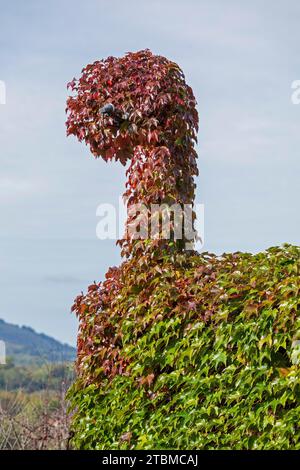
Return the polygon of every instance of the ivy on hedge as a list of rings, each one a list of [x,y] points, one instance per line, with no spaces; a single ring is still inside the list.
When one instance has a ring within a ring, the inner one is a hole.
[[[93,449],[300,449],[299,413],[300,409],[300,355],[299,278],[300,248],[288,245],[279,248],[275,247],[255,255],[244,253],[225,254],[220,257],[205,253],[201,255],[166,255],[154,261],[147,259],[147,272],[142,266],[138,270],[131,259],[109,274],[105,282],[90,287],[89,292],[77,298],[75,308],[80,318],[82,335],[78,361],[80,376],[69,393],[75,413],[72,425],[76,431],[74,442],[78,448]],[[118,280],[118,293],[111,289],[112,277]],[[98,339],[89,343],[89,336]]]
[[[184,253],[185,239],[176,240],[173,221],[170,240],[160,237],[150,240],[140,240],[130,236],[118,241],[127,260],[120,266],[109,269],[104,282],[90,286],[87,293],[77,297],[73,309],[79,319],[77,370],[78,378],[68,393],[73,413],[74,446],[85,449],[299,449],[300,376],[299,263],[300,248],[287,245],[258,254],[238,253],[220,255]],[[140,202],[151,215],[151,205],[193,204],[195,192],[194,176],[198,174],[195,147],[198,118],[195,98],[178,64],[145,50],[127,54],[122,58],[109,57],[86,66],[78,80],[74,79],[68,84],[74,94],[67,101],[67,133],[85,141],[94,156],[109,161],[114,159],[128,164],[125,198],[129,209]],[[126,229],[137,221],[128,209]]]

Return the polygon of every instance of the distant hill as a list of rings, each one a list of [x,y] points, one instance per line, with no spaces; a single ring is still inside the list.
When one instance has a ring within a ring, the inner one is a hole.
[[[4,341],[6,346],[6,356],[12,359],[15,365],[27,365],[34,364],[41,365],[46,363],[61,362],[67,362],[74,361],[76,354],[76,349],[66,344],[63,344],[55,339],[44,334],[40,334],[36,332],[31,328],[23,325],[22,327],[5,322],[4,320],[0,319],[0,340]]]

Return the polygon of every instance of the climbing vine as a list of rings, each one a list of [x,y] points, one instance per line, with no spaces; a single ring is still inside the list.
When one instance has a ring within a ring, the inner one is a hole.
[[[300,248],[287,245],[258,254],[236,253],[217,256],[207,253],[186,252],[181,240],[140,240],[124,238],[119,243],[126,258],[120,266],[109,269],[103,282],[92,284],[86,293],[77,297],[72,309],[79,318],[77,370],[79,375],[69,394],[73,411],[74,445],[83,449],[300,449],[299,413],[300,409],[300,355],[299,282]],[[141,201],[148,207],[154,203],[193,204],[195,187],[193,177],[197,175],[195,145],[198,122],[195,99],[178,65],[147,50],[129,54],[120,59],[111,57],[87,66],[78,80],[74,79],[69,85],[73,92],[67,103],[67,130],[88,144],[94,156],[107,160],[115,159],[128,164],[128,179],[125,194],[128,206]],[[132,223],[129,210],[127,225]]]
[[[106,161],[114,159],[124,164],[131,162],[127,171],[128,178],[124,196],[128,206],[127,229],[134,222],[135,214],[131,214],[130,207],[139,204],[144,204],[148,211],[145,217],[150,220],[151,204],[180,204],[193,204],[195,187],[193,176],[198,174],[194,145],[198,128],[198,117],[195,98],[191,89],[186,83],[183,73],[178,65],[161,56],[153,55],[148,49],[135,53],[129,53],[123,58],[110,57],[86,66],[78,80],[73,79],[68,85],[74,93],[67,101],[67,135],[74,134],[80,141],[84,140],[95,157],[101,157]],[[150,248],[171,246],[167,242],[160,239],[152,240],[150,245],[126,235],[119,243],[123,249],[122,254],[128,256],[134,253],[139,256]],[[175,244],[177,249],[185,244],[179,240]]]

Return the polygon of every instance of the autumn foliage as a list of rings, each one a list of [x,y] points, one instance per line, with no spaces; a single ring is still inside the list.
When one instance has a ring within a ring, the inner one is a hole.
[[[78,352],[77,365],[78,377],[69,394],[73,409],[74,446],[85,449],[197,449],[234,448],[239,449],[300,448],[299,410],[300,362],[299,278],[300,256],[299,248],[287,245],[258,254],[237,253],[218,256],[206,253],[185,252],[181,240],[119,240],[126,259],[120,266],[109,269],[103,282],[92,284],[86,293],[76,298],[73,308],[79,319]],[[115,159],[128,164],[128,179],[125,194],[128,206],[141,201],[148,206],[153,203],[193,203],[195,186],[193,178],[197,173],[195,145],[198,122],[195,99],[179,68],[176,64],[147,50],[128,54],[122,59],[111,57],[87,66],[78,80],[69,83],[74,95],[68,98],[67,134],[73,134],[88,144],[94,156],[107,160]],[[104,115],[101,111],[106,104],[113,104],[114,113]],[[129,213],[126,225],[132,223]]]
[[[124,196],[128,207],[127,227],[131,222],[130,209],[132,205],[142,203],[150,209],[150,204],[193,204],[195,187],[193,176],[198,174],[194,145],[198,128],[198,116],[195,99],[192,90],[186,83],[183,73],[178,65],[160,56],[153,55],[149,50],[134,53],[129,53],[123,58],[110,57],[102,61],[98,61],[85,67],[80,78],[72,80],[68,85],[74,93],[67,101],[67,133],[75,135],[80,141],[84,140],[95,157],[101,157],[106,161],[114,159],[124,164],[130,162],[127,172],[128,179]],[[133,250],[143,254],[148,247],[141,241],[135,241],[125,236],[119,243],[123,248],[122,254],[130,256]],[[115,109],[113,116],[100,114],[99,110],[108,103],[113,105]],[[151,248],[168,244],[161,241],[151,242]],[[184,243],[177,241],[177,248]]]

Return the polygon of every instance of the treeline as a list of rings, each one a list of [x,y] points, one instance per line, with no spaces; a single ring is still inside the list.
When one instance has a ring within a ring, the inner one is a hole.
[[[57,391],[61,390],[62,385],[67,388],[69,387],[74,379],[74,367],[73,363],[59,363],[39,365],[21,366],[15,365],[12,359],[8,358],[7,364],[0,367],[0,390],[13,391],[22,390],[25,392],[30,393],[45,390],[50,390]]]

